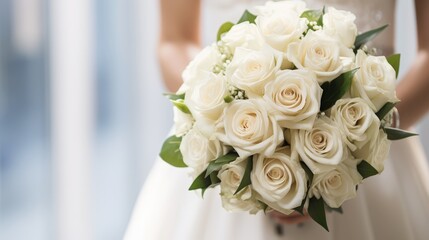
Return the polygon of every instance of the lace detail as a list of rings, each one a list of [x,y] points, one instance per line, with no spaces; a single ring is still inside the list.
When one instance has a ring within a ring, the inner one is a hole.
[[[315,9],[322,8],[325,6],[334,7],[338,9],[351,11],[357,16],[356,23],[359,30],[363,32],[386,24],[390,26],[368,46],[371,48],[376,47],[378,55],[388,55],[392,53],[394,48],[394,23],[396,0],[306,0],[308,7]],[[204,40],[208,43],[213,41],[213,36],[208,36],[207,34],[213,35],[219,26],[226,21],[234,21],[240,17],[243,9],[250,8],[257,4],[264,4],[265,0],[204,0],[203,7],[203,24]]]

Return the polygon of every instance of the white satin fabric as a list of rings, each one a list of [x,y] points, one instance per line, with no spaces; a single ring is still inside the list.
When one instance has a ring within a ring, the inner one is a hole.
[[[200,193],[186,191],[192,181],[187,175],[187,170],[174,168],[158,159],[153,168],[137,201],[129,226],[124,239],[129,240],[143,239],[148,240],[241,240],[299,239],[338,240],[346,239],[351,240],[369,240],[374,239],[389,240],[396,240],[428,239],[429,233],[429,177],[427,163],[418,138],[414,137],[409,139],[394,143],[391,152],[391,159],[387,160],[385,170],[381,175],[369,179],[358,189],[358,197],[343,204],[344,214],[333,212],[328,214],[328,224],[331,232],[328,232],[310,220],[302,226],[288,225],[283,226],[283,236],[277,235],[273,224],[268,217],[261,213],[254,216],[247,213],[229,213],[222,208],[218,188],[208,190],[202,200]]]
[[[158,158],[149,176],[138,199],[127,230],[124,239],[129,240],[143,239],[148,240],[253,240],[290,239],[347,240],[378,239],[382,240],[429,239],[429,167],[418,136],[397,142],[392,145],[390,159],[386,160],[385,170],[381,175],[366,180],[359,188],[357,198],[346,202],[343,207],[344,214],[328,213],[328,224],[331,232],[326,231],[311,220],[300,227],[293,225],[283,226],[284,234],[280,236],[276,232],[270,219],[262,213],[251,215],[247,213],[230,213],[222,208],[218,188],[208,190],[202,200],[200,193],[186,191],[193,180],[187,176],[187,170],[174,168]],[[387,23],[393,23],[395,1],[391,0],[340,1],[336,0],[309,0],[309,7],[316,8],[323,5],[352,10],[360,20],[358,24],[360,29],[366,30]],[[213,0],[204,2],[203,13],[203,28],[208,35],[203,35],[206,43],[213,42],[218,27],[222,22],[237,19],[244,8],[258,1],[252,0]],[[382,35],[377,41],[378,46],[382,46],[383,54],[391,54],[393,47],[393,32]]]

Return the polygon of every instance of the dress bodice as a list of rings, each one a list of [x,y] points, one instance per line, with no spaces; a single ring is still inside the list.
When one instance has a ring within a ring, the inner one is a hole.
[[[363,32],[389,23],[389,27],[373,41],[370,47],[377,47],[377,54],[387,55],[393,53],[394,43],[394,23],[396,0],[305,0],[308,8],[315,9],[320,9],[324,6],[330,7],[334,7],[338,9],[351,11],[357,16],[356,21],[359,31]],[[265,0],[204,0],[203,7],[203,21],[202,28],[204,43],[207,44],[213,42],[218,28],[224,21],[236,21],[240,16],[244,9],[250,9],[255,5],[260,5],[264,4]]]

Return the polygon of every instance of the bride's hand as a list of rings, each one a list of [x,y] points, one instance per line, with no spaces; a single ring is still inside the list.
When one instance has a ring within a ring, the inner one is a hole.
[[[282,213],[275,211],[273,211],[269,213],[269,216],[276,222],[280,224],[300,224],[306,222],[309,218],[308,214],[306,213],[303,215],[299,214],[298,212],[294,212],[288,215],[286,215]]]

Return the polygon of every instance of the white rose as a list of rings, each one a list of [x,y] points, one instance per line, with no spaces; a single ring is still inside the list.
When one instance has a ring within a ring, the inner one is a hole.
[[[185,69],[182,74],[183,83],[177,92],[178,94],[184,93],[192,86],[198,82],[202,77],[206,77],[213,69],[215,65],[221,61],[221,55],[215,43],[212,45],[207,47],[197,54],[193,60],[189,63]]]
[[[258,50],[262,48],[265,44],[264,40],[258,29],[256,25],[248,22],[242,22],[242,23],[234,25],[226,34],[222,36],[222,40],[230,49],[233,53],[237,47],[242,47],[250,49]]]
[[[221,115],[226,104],[224,98],[226,96],[229,94],[227,86],[226,78],[224,76],[211,73],[205,78],[201,78],[194,86],[190,87],[186,93],[184,101],[186,105],[190,110],[195,119],[198,121],[202,118],[214,121],[218,120]]]
[[[246,161],[239,162],[235,161],[228,164],[222,166],[222,169],[219,171],[218,176],[221,181],[220,185],[221,193],[222,204],[225,209],[232,212],[239,211],[250,211],[250,213],[254,214],[261,210],[261,205],[253,195],[251,187],[246,187],[236,194],[234,195],[241,182],[243,176],[245,171]]]
[[[318,78],[318,82],[321,84],[326,81],[330,81],[334,79],[342,73],[345,66],[350,64],[350,60],[353,56],[352,50],[344,47],[335,39],[321,31],[309,31],[305,37],[300,41],[289,44],[287,52],[287,56],[290,62],[291,62],[299,69],[307,69],[315,72]]]
[[[268,1],[262,6],[256,6],[252,12],[254,12],[257,16],[262,15],[267,16],[275,14],[284,14],[290,12],[292,12],[300,16],[306,9],[306,3],[303,1]]]
[[[313,128],[310,130],[291,130],[292,140],[291,147],[296,150],[301,158],[311,170],[314,173],[318,173],[330,170],[341,162],[345,153],[344,145],[342,138],[341,133],[330,119],[326,117],[321,117],[316,119]]]
[[[255,155],[253,159],[253,169],[251,173],[251,179],[253,188],[260,196],[259,200],[265,203],[270,207],[280,212],[287,214],[291,212],[293,208],[300,206],[306,194],[307,188],[307,179],[305,171],[300,165],[298,159],[293,159],[291,158],[289,149],[284,149],[287,151],[279,151],[275,153],[270,157],[266,157],[259,155]]]
[[[280,125],[285,128],[296,129],[311,129],[320,108],[320,103],[322,94],[322,90],[317,81],[315,76],[312,72],[304,70],[286,70],[278,73],[276,78],[273,82],[269,83],[266,87],[264,98],[266,101],[274,110],[273,114]]]
[[[273,117],[269,115],[266,109],[266,105],[262,99],[251,99],[247,100],[234,100],[225,110],[223,120],[220,124],[219,134],[219,139],[227,145],[232,146],[243,159],[254,154],[261,154],[267,156],[272,155],[278,145],[282,144],[284,139],[282,130]]]
[[[245,90],[249,97],[260,96],[264,94],[265,85],[274,79],[276,73],[280,68],[281,60],[274,55],[272,51],[257,51],[239,47],[237,49],[231,62],[226,69],[226,75],[233,85],[241,89]]]
[[[347,200],[354,198],[356,195],[356,186],[361,182],[362,178],[357,171],[355,164],[344,164],[344,163],[337,166],[333,169],[329,171],[314,175],[312,185],[310,189],[309,195],[310,197],[314,196],[319,199],[321,196],[328,206],[332,208],[338,208]]]
[[[173,108],[174,114],[174,132],[177,137],[180,137],[184,135],[192,128],[194,121],[194,120],[191,114],[188,114],[184,113],[175,107]]]
[[[380,173],[384,170],[384,161],[388,158],[391,142],[391,141],[387,139],[386,133],[382,129],[378,129],[378,134],[375,138],[374,141],[370,141],[364,146],[360,149],[357,150],[352,153],[356,158],[362,159],[368,162],[372,166]]]
[[[338,100],[331,110],[331,118],[337,123],[336,125],[343,133],[343,140],[348,146],[353,151],[360,148],[378,135],[380,125],[380,121],[373,111],[363,99],[359,98],[353,98],[351,99],[342,99]]]
[[[201,170],[207,167],[209,162],[223,155],[224,153],[224,149],[219,140],[214,138],[210,139],[203,135],[198,128],[193,127],[182,139],[180,146],[180,152],[182,153],[183,159],[187,166],[197,170]]]
[[[282,65],[282,69],[292,68],[292,63],[289,62],[286,55],[287,48],[290,43],[298,41],[302,35],[306,30],[308,21],[304,18],[300,18],[299,15],[291,11],[287,12],[277,13],[270,15],[261,15],[256,18],[255,22],[267,43],[274,49],[278,51],[282,54],[283,58]]]
[[[353,47],[357,34],[357,28],[355,22],[356,17],[353,13],[346,11],[336,9],[332,7],[329,7],[327,12],[323,15],[323,29],[329,36],[334,36],[340,40],[345,46],[350,48]]]
[[[356,56],[356,67],[360,68],[356,73],[353,82],[352,81],[351,93],[353,97],[360,97],[367,101],[376,113],[386,102],[395,102],[399,101],[396,95],[395,87],[396,85],[396,73],[392,66],[389,64],[384,56],[368,56],[361,50],[359,50]]]

